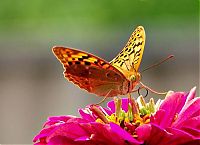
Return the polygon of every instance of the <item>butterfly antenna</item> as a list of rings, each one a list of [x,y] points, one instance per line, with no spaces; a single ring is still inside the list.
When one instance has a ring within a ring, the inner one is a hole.
[[[151,92],[155,94],[162,95],[166,95],[168,93],[166,92],[158,92],[149,87],[145,85],[141,82],[140,81],[141,86],[140,90],[142,88],[144,88]]]
[[[163,59],[156,63],[152,65],[151,65],[143,70],[142,69],[141,73],[145,71],[158,66],[168,60],[174,57],[174,55],[169,55],[169,56]]]

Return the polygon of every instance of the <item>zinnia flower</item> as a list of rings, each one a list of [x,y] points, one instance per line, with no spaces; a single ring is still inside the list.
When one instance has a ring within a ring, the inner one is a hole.
[[[200,98],[195,98],[195,92],[196,88],[193,88],[189,93],[177,92],[169,92],[164,100],[158,100],[155,105],[152,97],[148,103],[146,103],[142,96],[138,97],[137,101],[130,97],[122,99],[116,98],[112,101],[108,102],[107,108],[95,105],[90,105],[83,109],[79,110],[81,117],[69,116],[65,116],[49,117],[43,128],[38,135],[36,135],[33,141],[38,145],[53,144],[78,145],[187,145],[196,145],[200,143]]]

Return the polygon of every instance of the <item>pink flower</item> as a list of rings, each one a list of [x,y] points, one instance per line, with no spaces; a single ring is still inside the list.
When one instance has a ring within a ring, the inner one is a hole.
[[[148,145],[166,145],[168,144],[173,145],[196,144],[200,143],[200,98],[195,98],[195,88],[193,88],[188,94],[180,92],[174,93],[169,93],[163,101],[158,101],[155,106],[153,99],[150,99],[150,103],[145,103],[143,97],[139,97],[136,102],[131,96],[127,99],[118,99],[116,98],[112,101],[108,103],[108,108],[103,108],[100,106],[91,105],[79,110],[81,117],[67,116],[49,117],[43,128],[40,132],[33,140],[38,145],[54,144],[77,145],[141,145],[139,144]]]
[[[180,92],[176,93],[172,93],[168,96],[165,99],[162,103],[157,112],[151,118],[151,127],[152,127],[150,135],[148,139],[148,143],[159,145],[163,145],[162,141],[164,144],[177,145],[181,144],[181,145],[185,144],[192,145],[200,144],[200,98],[195,98],[195,94],[196,88],[194,88],[188,93],[184,93]]]

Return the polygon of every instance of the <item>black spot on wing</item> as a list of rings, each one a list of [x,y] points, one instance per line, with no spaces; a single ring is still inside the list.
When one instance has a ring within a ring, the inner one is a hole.
[[[138,58],[134,60],[134,64],[137,64],[139,59],[140,58]]]
[[[135,56],[135,57],[140,55],[141,48],[137,51],[136,52],[134,56]]]
[[[101,62],[101,66],[102,66],[106,64],[105,62]]]
[[[98,61],[94,61],[94,64],[98,65]]]
[[[124,54],[123,53],[119,56],[122,57]]]
[[[124,55],[124,59],[125,58],[129,55],[125,54],[127,55]]]
[[[115,59],[114,63],[116,63],[120,60],[117,59]]]
[[[76,65],[80,64],[80,61],[76,61],[75,64],[78,64]]]
[[[79,61],[83,61],[83,58],[78,58]]]
[[[74,64],[73,63],[69,61],[68,64],[70,65]]]
[[[82,59],[87,59],[91,57],[88,55],[86,56],[82,56]]]
[[[84,61],[85,65],[91,65],[91,63],[86,61],[85,62]]]

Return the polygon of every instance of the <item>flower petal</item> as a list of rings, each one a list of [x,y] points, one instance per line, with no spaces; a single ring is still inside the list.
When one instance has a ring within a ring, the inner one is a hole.
[[[180,113],[177,119],[173,124],[173,126],[177,128],[181,128],[184,124],[190,124],[191,127],[195,127],[198,124],[200,124],[200,120],[198,116],[200,115],[200,98],[195,98],[192,100],[186,105],[184,107]],[[196,123],[190,123],[191,120],[189,119],[194,118],[193,121],[196,121]],[[196,117],[198,118],[195,118]]]
[[[144,125],[137,127],[136,130],[135,130],[138,136],[138,140],[143,141],[147,140],[149,138],[151,130],[151,125],[149,124],[144,124]]]
[[[48,143],[50,139],[56,136],[60,136],[65,137],[69,139],[74,140],[83,136],[87,136],[87,135],[89,136],[88,132],[81,127],[79,123],[75,122],[72,122],[68,123],[61,125],[57,128],[50,134],[49,135],[46,140],[47,140]]]
[[[150,122],[158,125],[162,124],[162,120],[163,122],[162,118],[165,118],[166,111],[162,109],[160,109],[155,113],[156,114],[150,117]]]
[[[127,131],[123,130],[120,126],[114,123],[110,123],[110,126],[112,130],[113,131],[117,134],[125,140],[123,141],[126,141],[130,143],[137,144],[142,144],[143,142],[142,141],[138,141],[130,135]]]
[[[171,126],[172,122],[174,121],[175,115],[180,112],[185,103],[187,96],[183,94],[185,93],[177,92],[179,93],[172,93],[172,95],[167,96],[165,100],[162,103],[159,109],[160,110],[163,110],[161,114],[161,116],[156,112],[155,118],[160,121],[159,124],[162,128],[165,128]],[[159,111],[157,112],[161,113]]]
[[[56,127],[57,126],[52,126],[48,128],[43,128],[40,132],[39,134],[34,137],[33,142],[35,142],[39,140],[39,139],[46,138],[48,135],[49,137],[49,133],[50,135],[52,131],[53,133],[53,131]]]
[[[169,143],[183,144],[187,144],[189,142],[196,140],[195,142],[197,143],[198,142],[200,138],[197,138],[193,136],[189,133],[185,132],[185,131],[174,128],[170,128],[166,130],[174,135],[172,136],[171,137],[169,141],[170,141]]]
[[[97,142],[104,142],[105,144],[107,143],[118,144],[122,144],[123,142],[123,140],[113,132],[109,124],[93,123],[91,123],[93,131],[93,136],[92,134],[91,139],[96,141]]]
[[[122,107],[121,105],[122,109],[123,110],[126,112],[128,111],[128,106],[129,100],[127,98],[123,98],[121,99],[122,101]],[[107,104],[107,106],[112,110],[110,111],[115,112],[115,105],[114,101],[109,101]]]
[[[79,113],[83,119],[85,119],[89,121],[95,121],[95,117],[90,113],[90,110],[86,109],[79,109],[79,111],[78,109]]]
[[[187,98],[186,102],[187,102],[195,98],[196,92],[196,87],[193,87],[190,91]]]
[[[151,133],[149,138],[146,142],[149,144],[147,145],[186,145],[190,142],[194,143],[194,145],[197,145],[198,141],[199,143],[199,138],[195,138],[190,134],[181,130],[174,128],[168,128],[167,130],[163,128],[161,128],[157,125],[156,124],[152,124],[152,126]]]
[[[101,145],[94,142],[88,141],[83,141],[79,140],[81,141],[76,141],[75,139],[75,141],[62,136],[56,136],[52,138],[51,139],[48,144],[49,145]]]
[[[181,123],[183,127],[184,126],[185,127],[190,126],[192,129],[192,127],[200,130],[200,116],[195,116],[197,117],[187,118],[189,119]],[[199,113],[200,115],[200,112]],[[178,125],[179,125],[179,124],[178,123]]]
[[[155,124],[151,124],[151,130],[150,135],[147,141],[146,141],[148,145],[169,145],[168,140],[169,142],[171,135],[172,137],[172,134],[168,132],[163,128],[162,128],[159,126]],[[172,145],[174,144],[169,144]]]
[[[53,116],[49,117],[45,123],[44,123],[43,127],[50,126],[57,123],[63,122],[67,122],[69,119],[74,118],[75,118],[75,116],[69,115],[67,116]]]

